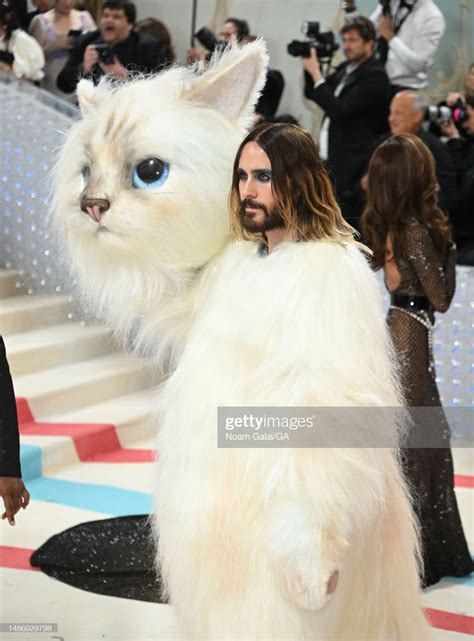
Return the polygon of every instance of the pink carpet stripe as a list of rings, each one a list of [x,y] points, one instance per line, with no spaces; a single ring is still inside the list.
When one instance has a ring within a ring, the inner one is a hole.
[[[33,549],[21,548],[0,545],[0,567],[4,567],[12,569],[16,569],[36,571],[40,571],[40,569],[30,565],[30,557],[34,551]]]
[[[466,615],[453,613],[435,609],[425,608],[425,613],[432,626],[439,629],[470,635],[474,635],[474,617]]]
[[[153,462],[156,458],[153,450],[142,449],[122,448],[114,424],[73,424],[51,423],[36,423],[27,400],[20,397],[17,401],[17,408],[19,419],[19,427],[21,435],[62,436],[71,437],[80,462],[129,463]]]
[[[474,488],[474,476],[467,475],[463,475],[455,474],[455,487],[472,488]]]

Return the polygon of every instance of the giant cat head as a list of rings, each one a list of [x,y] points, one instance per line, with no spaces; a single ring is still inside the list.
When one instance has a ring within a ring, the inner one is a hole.
[[[179,326],[185,323],[190,292],[199,272],[227,243],[229,231],[227,204],[232,165],[237,148],[251,120],[254,106],[265,80],[267,56],[264,44],[258,41],[241,48],[231,48],[212,63],[208,71],[201,75],[190,69],[176,67],[154,76],[116,85],[105,80],[97,87],[83,79],[77,87],[82,119],[69,131],[56,168],[53,215],[54,226],[58,232],[65,257],[88,305],[128,341],[133,330],[135,343],[148,343],[152,337],[164,344],[179,333]]]

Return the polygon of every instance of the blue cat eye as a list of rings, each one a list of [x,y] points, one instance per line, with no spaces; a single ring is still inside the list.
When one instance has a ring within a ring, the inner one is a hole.
[[[148,158],[141,161],[135,167],[132,177],[132,183],[135,188],[140,189],[156,189],[162,186],[168,178],[169,172],[169,164],[158,158]]]

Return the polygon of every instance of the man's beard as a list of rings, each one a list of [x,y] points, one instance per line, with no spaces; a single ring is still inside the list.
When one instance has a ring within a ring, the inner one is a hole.
[[[239,217],[243,228],[247,231],[253,233],[264,233],[273,229],[285,226],[285,222],[280,214],[276,205],[273,205],[270,210],[263,204],[248,198],[242,200],[239,207]],[[244,209],[248,206],[262,210],[264,214],[263,222],[255,219],[254,215],[249,215]]]

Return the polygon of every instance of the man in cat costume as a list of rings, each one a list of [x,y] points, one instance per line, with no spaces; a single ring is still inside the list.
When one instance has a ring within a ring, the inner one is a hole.
[[[428,628],[419,601],[416,527],[393,448],[225,449],[216,447],[218,406],[398,406],[400,399],[377,281],[343,221],[320,163],[310,166],[300,152],[315,160],[307,135],[291,128],[284,158],[261,141],[250,141],[268,153],[263,165],[246,160],[247,144],[231,166],[265,77],[266,55],[261,42],[229,50],[200,77],[185,69],[172,69],[152,78],[116,87],[80,82],[78,93],[83,118],[69,133],[57,169],[54,223],[84,296],[125,340],[158,360],[173,353],[175,368],[159,394],[160,424],[156,488],[156,537],[159,542],[158,563],[183,639],[391,639],[427,639]],[[266,231],[268,257],[255,239],[229,243],[227,196],[231,174],[247,231]],[[339,426],[357,440],[356,430],[396,447],[400,428],[396,421],[359,425]],[[249,177],[272,186],[255,194],[245,188]],[[276,223],[272,234],[262,204]]]

